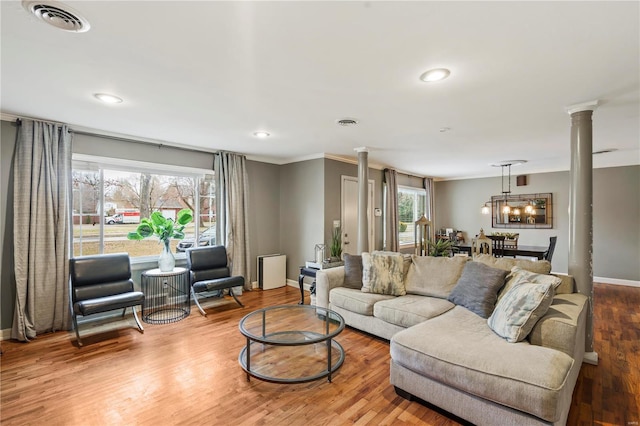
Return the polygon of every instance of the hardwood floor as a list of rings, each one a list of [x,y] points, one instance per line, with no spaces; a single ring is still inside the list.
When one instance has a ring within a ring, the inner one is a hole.
[[[349,328],[337,337],[347,353],[344,365],[333,375],[333,384],[323,380],[293,385],[273,384],[254,379],[249,382],[238,364],[238,354],[246,342],[238,329],[238,320],[251,311],[267,305],[298,303],[298,289],[286,287],[282,289],[246,292],[241,297],[246,308],[241,308],[230,299],[207,309],[208,317],[203,317],[193,308],[189,317],[176,323],[163,325],[145,325],[145,334],[140,334],[134,327],[133,319],[127,319],[124,327],[91,335],[92,329],[80,326],[85,346],[78,348],[72,333],[62,332],[42,336],[28,344],[2,341],[0,422],[4,425],[35,425],[204,424],[333,425],[356,424],[414,424],[457,425],[456,419],[415,402],[410,402],[396,395],[389,381],[389,347],[388,342]],[[575,391],[568,425],[638,425],[640,385],[640,289],[598,284],[595,288],[595,348],[600,358],[599,366],[583,365]]]

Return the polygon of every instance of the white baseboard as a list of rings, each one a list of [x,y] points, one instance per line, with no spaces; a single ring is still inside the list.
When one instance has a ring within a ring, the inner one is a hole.
[[[626,286],[635,287],[640,287],[640,281],[628,280],[611,278],[601,277],[597,277],[593,276],[593,281],[597,283],[609,284]]]
[[[293,287],[297,289],[299,289],[299,285],[298,281],[289,279],[287,279],[287,285]],[[310,291],[311,285],[310,283],[305,283],[307,282],[303,283],[303,289],[306,291]]]
[[[1,331],[0,340],[7,340],[11,338],[11,329],[2,329]]]

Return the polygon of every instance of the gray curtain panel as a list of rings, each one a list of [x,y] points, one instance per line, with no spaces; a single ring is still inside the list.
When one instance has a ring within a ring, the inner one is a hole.
[[[399,240],[398,199],[397,171],[393,169],[384,169],[384,176],[386,188],[386,196],[385,205],[386,209],[385,214],[385,250],[395,252],[399,251]]]
[[[248,179],[246,169],[246,156],[225,152],[221,152],[215,155],[214,167],[216,179],[216,194],[217,212],[216,235],[220,236],[218,244],[225,245],[232,264],[232,274],[245,276],[245,290],[251,290],[250,267],[248,207]]]
[[[423,182],[424,188],[426,192],[426,200],[425,215],[429,221],[430,220],[432,224],[430,228],[430,233],[429,237],[430,241],[435,241],[435,233],[434,202],[435,198],[434,193],[434,183],[432,178],[424,178]]]
[[[69,280],[70,226],[70,196],[71,150],[72,137],[66,125],[23,120],[18,132],[13,162],[14,176],[14,267],[16,282],[16,297],[11,337],[21,341],[28,341],[43,332],[70,329]]]

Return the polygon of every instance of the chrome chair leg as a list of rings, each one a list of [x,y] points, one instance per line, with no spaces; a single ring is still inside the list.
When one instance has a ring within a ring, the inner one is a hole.
[[[122,315],[122,317],[124,317],[126,312],[126,308],[127,307],[123,308]]]
[[[73,313],[72,316],[73,323],[76,336],[78,345],[79,347],[83,346],[79,333],[79,332],[76,315],[77,314]]]
[[[136,323],[141,333],[144,333],[144,329],[141,324],[137,315],[137,310],[136,312],[135,306],[132,306],[133,315]],[[126,308],[125,309],[126,311]]]
[[[245,307],[244,306],[239,300],[234,293],[232,288],[229,288],[229,293],[234,299],[241,307]]]
[[[206,317],[206,313],[203,309],[201,305],[199,303],[198,298],[192,287],[191,288],[191,293],[192,297],[198,308],[201,314]]]

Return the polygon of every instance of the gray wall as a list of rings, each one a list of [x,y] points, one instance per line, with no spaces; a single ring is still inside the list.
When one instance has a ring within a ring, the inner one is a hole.
[[[528,186],[512,186],[512,194],[551,192],[553,199],[553,229],[519,229],[491,228],[491,215],[481,215],[480,209],[484,202],[490,200],[491,195],[500,195],[501,181],[499,177],[492,178],[446,181],[435,182],[435,217],[436,229],[449,227],[465,231],[465,238],[469,241],[483,228],[485,232],[520,232],[519,244],[544,246],[548,245],[550,236],[559,236],[552,263],[554,271],[566,273],[568,269],[568,248],[569,226],[568,212],[569,200],[569,171],[528,175]],[[594,244],[593,254],[594,276],[626,280],[640,281],[640,269],[637,262],[640,257],[640,193],[638,189],[640,181],[640,165],[616,168],[594,169],[593,175],[594,187],[593,202],[594,224]]]
[[[324,191],[324,159],[314,159],[281,166],[280,175],[280,248],[279,252],[287,255],[287,278],[297,280],[300,266],[303,266],[306,260],[314,259],[314,249],[316,244],[323,243],[324,239],[324,199],[322,195]]]
[[[251,282],[257,281],[257,255],[280,253],[280,231],[281,199],[280,176],[281,166],[254,161],[247,161],[247,171],[249,183],[249,243],[252,262],[251,267]]]
[[[15,298],[15,280],[13,264],[13,198],[12,161],[17,131],[16,125],[12,122],[0,121],[0,239],[1,243],[0,250],[1,265],[0,274],[1,278],[0,285],[0,329],[7,329],[11,327],[13,316],[13,309]]]

